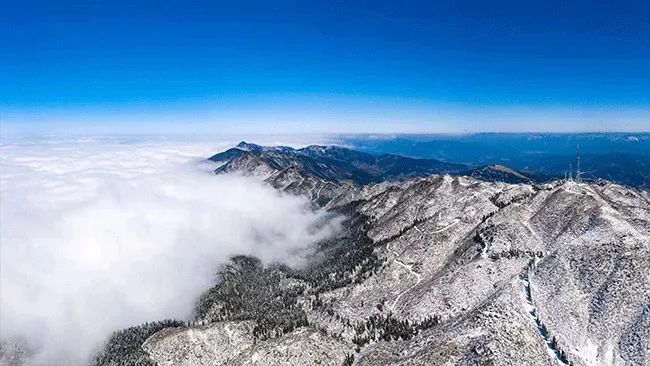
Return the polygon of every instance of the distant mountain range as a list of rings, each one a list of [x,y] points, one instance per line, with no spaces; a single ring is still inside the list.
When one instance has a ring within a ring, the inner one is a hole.
[[[266,147],[242,141],[235,147],[209,157],[210,161],[223,164],[215,171],[219,173],[236,172],[255,176],[266,175],[267,180],[277,182],[291,172],[324,181],[341,183],[348,182],[361,185],[395,179],[402,179],[427,176],[433,174],[444,174],[465,175],[489,181],[502,181],[512,183],[529,182],[533,179],[522,173],[501,165],[491,165],[472,168],[465,164],[448,163],[434,159],[414,158],[391,154],[374,155],[339,146],[327,146],[313,145],[298,149],[284,146]]]
[[[468,169],[467,165],[442,162],[434,159],[420,159],[388,154],[383,154],[378,156],[338,146],[324,146],[314,145],[299,149],[281,146],[267,147],[241,142],[236,147],[210,157],[209,160],[215,162],[227,162],[219,168],[219,172],[226,172],[236,169],[241,172],[243,165],[249,165],[249,169],[279,172],[296,166],[305,174],[327,180],[340,182],[345,180],[360,184],[367,184],[388,179],[409,177],[443,173],[456,173]]]
[[[536,181],[545,181],[562,178],[572,169],[575,175],[577,150],[579,145],[583,178],[593,180],[604,179],[634,187],[650,188],[650,133],[592,133],[570,134],[530,133],[483,133],[462,135],[364,135],[340,136],[339,143],[372,154],[393,154],[465,164],[473,168],[489,165],[503,165],[515,170]]]

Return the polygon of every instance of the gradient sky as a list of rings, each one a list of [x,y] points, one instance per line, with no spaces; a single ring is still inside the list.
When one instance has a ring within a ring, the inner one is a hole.
[[[417,132],[650,130],[650,4],[645,1],[454,1],[446,2],[380,1],[356,2],[330,1],[64,1],[5,1],[0,32],[0,115],[3,132],[152,132],[156,133],[277,132]]]

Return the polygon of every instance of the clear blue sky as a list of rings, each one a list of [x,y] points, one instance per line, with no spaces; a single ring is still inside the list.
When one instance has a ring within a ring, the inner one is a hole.
[[[34,130],[47,132],[51,130],[179,132],[186,131],[333,132],[367,131],[388,132],[521,131],[650,130],[650,6],[647,1],[421,1],[317,2],[301,1],[60,1],[5,1],[0,32],[0,115],[4,131]]]

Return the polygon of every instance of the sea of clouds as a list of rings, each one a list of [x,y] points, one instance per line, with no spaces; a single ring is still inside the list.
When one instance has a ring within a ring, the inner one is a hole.
[[[235,254],[252,254],[267,262],[278,262],[299,266],[316,242],[332,234],[339,221],[326,219],[325,213],[311,210],[304,199],[281,194],[253,178],[213,175],[214,164],[202,160],[232,144],[227,142],[121,138],[23,138],[3,141],[0,150],[1,187],[0,213],[0,336],[4,339],[24,339],[34,350],[37,364],[85,364],[113,331],[143,322],[168,318],[186,319],[190,316],[197,297],[214,283],[217,267]]]

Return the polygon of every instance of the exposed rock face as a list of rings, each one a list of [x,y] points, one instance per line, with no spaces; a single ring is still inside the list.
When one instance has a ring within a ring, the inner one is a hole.
[[[317,166],[284,162],[288,150],[244,145],[216,156],[227,160],[216,173],[234,172],[258,176],[277,188],[309,197],[320,206],[349,215],[348,232],[322,246],[312,268],[306,270],[241,268],[203,299],[197,320],[208,324],[161,330],[145,342],[144,349],[158,365],[331,365],[353,364],[358,365],[650,365],[650,202],[648,193],[609,183],[556,182],[540,185],[482,181],[472,178],[441,175],[373,183],[368,169],[357,180],[354,169],[319,171]],[[257,287],[266,289],[268,301],[281,298],[281,307],[233,306],[222,295],[236,290],[245,299],[261,300],[250,293]],[[311,147],[300,153],[307,157],[324,155],[340,159],[341,150]],[[255,315],[260,310],[308,320],[275,322],[275,317]],[[355,165],[364,160],[357,156]],[[371,160],[367,166],[380,164]]]

